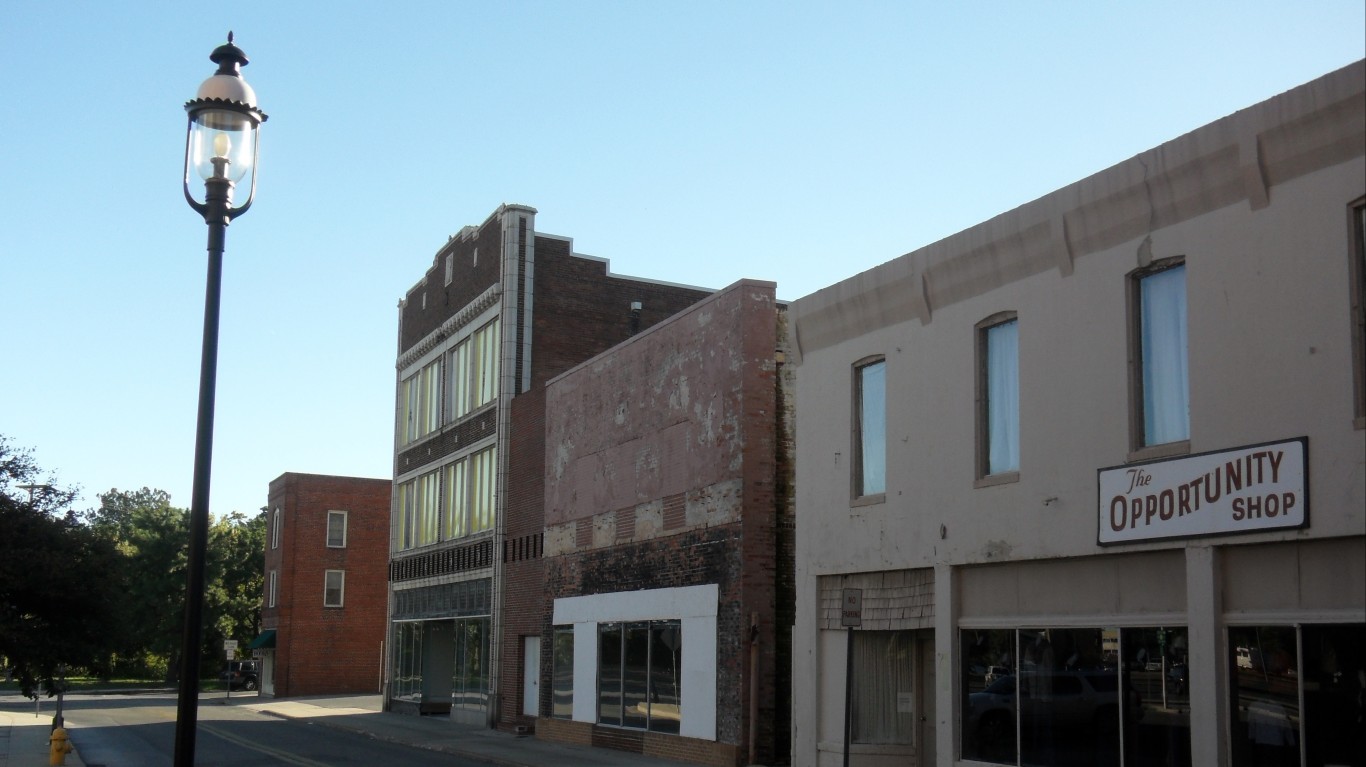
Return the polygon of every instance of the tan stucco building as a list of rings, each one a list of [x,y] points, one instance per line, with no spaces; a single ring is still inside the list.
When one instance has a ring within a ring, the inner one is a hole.
[[[1366,409],[1363,399],[1363,210],[1366,206],[1366,61],[1356,63],[1204,127],[991,220],[796,301],[791,309],[792,363],[796,365],[797,603],[793,672],[793,765],[841,764],[849,693],[851,765],[998,764],[1120,765],[1363,764],[1361,721],[1366,668]]]

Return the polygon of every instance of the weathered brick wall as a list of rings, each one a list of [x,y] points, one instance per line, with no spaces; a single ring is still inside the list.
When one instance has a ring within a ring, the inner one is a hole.
[[[546,517],[546,573],[549,598],[707,584],[718,585],[717,738],[733,758],[747,757],[751,726],[756,734],[756,758],[767,761],[786,755],[790,719],[787,682],[791,619],[790,592],[790,493],[780,479],[786,467],[779,365],[779,321],[771,283],[743,281],[555,381],[547,390]],[[757,627],[757,718],[750,722],[751,622]]]
[[[605,262],[571,255],[568,241],[551,237],[536,237],[530,387],[511,402],[505,527],[507,540],[498,555],[504,558],[504,604],[500,661],[499,728],[535,727],[536,719],[524,716],[524,636],[543,636],[540,668],[531,671],[545,681],[549,676],[549,605],[544,588],[543,549],[545,460],[545,381],[631,337],[631,301],[643,303],[639,327],[646,329],[711,294],[707,291],[608,276]],[[548,705],[548,686],[543,684],[540,711]]]
[[[276,616],[277,621],[275,691],[279,697],[319,694],[378,692],[387,607],[386,577],[391,480],[287,473],[270,484],[270,508],[281,507],[283,522],[280,548],[273,553],[267,537],[267,568],[278,555],[280,572]],[[343,608],[323,607],[324,573],[328,570],[345,570]],[[327,511],[348,511],[346,548],[326,547]]]

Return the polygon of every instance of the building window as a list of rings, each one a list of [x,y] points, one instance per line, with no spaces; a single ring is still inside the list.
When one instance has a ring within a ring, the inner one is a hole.
[[[1132,628],[1033,628],[1013,630],[961,630],[963,710],[962,757],[976,761],[1005,764],[1095,765],[1124,763],[1133,767],[1159,767],[1190,764],[1190,696],[1187,660],[1188,637],[1185,627],[1140,627]]]
[[[270,570],[268,580],[268,598],[267,605],[272,608],[276,607],[277,601],[277,571]]]
[[[273,513],[272,518],[271,549],[278,549],[280,544],[281,513],[279,508],[276,508]]]
[[[574,630],[572,626],[557,626],[553,628],[552,645],[552,690],[551,713],[552,718],[571,719],[573,711],[574,669]]]
[[[445,261],[445,272],[444,285],[449,285],[452,283],[454,274],[454,254],[447,254]]]
[[[423,682],[422,668],[424,622],[395,622],[394,627],[394,677],[391,684],[390,696],[396,699],[416,701],[421,701]]]
[[[1301,765],[1301,753],[1307,765],[1360,764],[1362,756],[1361,721],[1366,685],[1366,625],[1309,625],[1299,626],[1250,626],[1230,628],[1228,646],[1232,705],[1231,728],[1233,764]]]
[[[599,624],[598,721],[602,724],[677,734],[681,723],[680,670],[682,631],[680,621],[675,620]]]
[[[977,333],[978,379],[978,478],[1013,474],[1019,471],[1019,380],[1018,357],[1018,322],[1013,312],[998,314],[979,324]]]
[[[850,708],[852,742],[868,744],[911,744],[915,722],[913,707],[913,660],[914,654],[913,633],[909,631],[854,631],[852,635],[853,671]]]
[[[344,591],[345,571],[339,570],[327,570],[325,574],[324,607],[343,607]]]
[[[439,427],[441,419],[441,360],[437,358],[403,381],[400,386],[401,405],[400,410],[401,422],[399,428],[400,444],[407,444],[435,431]]]
[[[345,548],[347,539],[347,519],[348,515],[346,511],[329,511],[327,519],[326,545],[330,548]]]
[[[886,415],[885,360],[878,359],[855,366],[855,453],[853,479],[855,499],[885,494],[886,456]]]
[[[440,517],[440,470],[423,474],[398,484],[398,502],[399,528],[397,540],[399,549],[403,550],[437,543]]]
[[[496,481],[496,447],[490,446],[445,467],[446,481],[444,512],[445,520],[445,538],[449,540],[492,529]]]
[[[1351,260],[1350,265],[1352,297],[1351,304],[1353,315],[1353,345],[1355,392],[1355,412],[1357,428],[1366,428],[1366,197],[1351,206],[1351,234],[1350,238]]]
[[[447,421],[453,421],[459,419],[490,402],[497,396],[497,384],[499,372],[499,320],[495,319],[473,332],[469,337],[459,343],[448,355],[449,399]]]
[[[1135,448],[1142,448],[1189,440],[1189,397],[1187,332],[1186,268],[1183,261],[1170,259],[1135,274],[1133,279],[1135,316],[1133,350],[1136,369],[1133,376],[1134,402]]]

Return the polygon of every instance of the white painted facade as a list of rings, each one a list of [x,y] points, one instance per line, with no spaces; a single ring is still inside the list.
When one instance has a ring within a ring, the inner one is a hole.
[[[1190,678],[1177,713],[1188,718],[1190,765],[1234,765],[1244,727],[1232,693],[1230,631],[1263,624],[1311,633],[1316,626],[1366,625],[1366,416],[1361,405],[1362,348],[1353,328],[1361,299],[1359,208],[1366,203],[1366,63],[1359,62],[1202,128],[1026,205],[799,300],[790,309],[796,381],[797,623],[794,634],[793,765],[841,764],[846,641],[831,594],[850,585],[880,596],[872,616],[865,596],[865,630],[910,630],[918,644],[913,698],[918,723],[908,743],[851,745],[852,765],[1007,763],[964,759],[967,633],[1052,628],[1101,631],[1107,644],[1129,628],[1178,627]],[[1307,518],[1302,526],[1100,544],[1099,472],[1104,469],[1302,439],[1306,445]],[[1135,447],[1131,282],[1145,267],[1179,257],[1185,261],[1189,439],[1153,447]],[[978,472],[977,333],[983,320],[1010,311],[1018,319],[1018,470],[991,478]],[[885,359],[885,493],[854,498],[856,364]]]

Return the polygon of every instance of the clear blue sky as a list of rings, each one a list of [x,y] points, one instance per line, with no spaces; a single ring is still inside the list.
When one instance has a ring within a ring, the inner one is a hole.
[[[110,488],[161,487],[189,506],[204,289],[206,228],[181,197],[184,103],[214,68],[206,58],[231,28],[252,62],[244,71],[266,111],[257,204],[227,232],[212,512],[254,511],[265,504],[268,482],[285,471],[390,476],[397,304],[449,235],[508,201],[536,206],[540,231],[574,237],[577,251],[610,259],[616,273],[719,288],[743,277],[776,280],[782,297],[792,300],[1001,213],[1205,124],[1366,56],[1366,4],[1359,0],[1196,2],[646,2],[61,2],[6,0],[0,7],[0,92],[8,109],[0,134],[0,324],[5,345],[0,382],[0,431],[83,494],[81,509]]]

